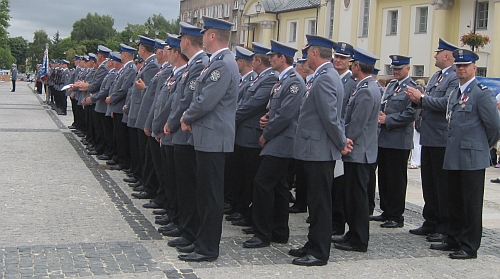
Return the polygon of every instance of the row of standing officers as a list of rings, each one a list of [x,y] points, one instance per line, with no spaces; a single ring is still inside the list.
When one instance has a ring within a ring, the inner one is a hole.
[[[480,211],[484,178],[483,153],[499,139],[499,120],[492,92],[477,82],[471,73],[478,56],[464,49],[449,49],[451,45],[442,40],[436,53],[436,66],[442,68],[437,56],[444,54],[465,70],[462,75],[449,68],[430,80],[436,83],[424,92],[409,76],[410,57],[390,55],[395,78],[383,92],[371,75],[378,58],[364,50],[309,34],[300,69],[308,69],[309,75],[293,68],[296,50],[280,42],[271,40],[271,48],[253,42],[253,52],[237,47],[236,57],[227,47],[232,23],[204,16],[203,30],[182,22],[180,35],[169,35],[166,42],[140,36],[138,52],[143,61],[139,71],[133,61],[136,49],[122,44],[118,53],[99,45],[97,55],[91,54],[79,63],[68,81],[75,122],[72,126],[88,146],[90,154],[108,162],[114,170],[126,170],[129,176],[125,181],[133,183],[136,198],[152,199],[145,207],[160,208],[157,223],[165,225],[159,229],[164,235],[175,237],[167,243],[183,253],[178,258],[187,261],[212,261],[218,258],[225,200],[239,196],[233,204],[249,220],[253,237],[243,243],[246,248],[266,247],[272,242],[285,243],[289,240],[287,171],[292,163],[300,162],[306,183],[310,224],[307,243],[303,247],[290,250],[294,264],[310,266],[327,264],[330,252],[332,229],[332,188],[336,164],[343,166],[344,182],[336,185],[335,200],[350,230],[335,242],[335,247],[342,250],[366,252],[369,238],[369,213],[372,209],[376,162],[379,169],[379,186],[382,214],[371,218],[383,222],[382,227],[391,228],[402,227],[407,178],[406,166],[412,143],[413,124],[417,113],[422,108],[422,142],[423,148],[422,169],[426,222],[417,234],[441,233],[439,250],[459,250],[449,255],[453,258],[475,258],[480,239]],[[332,63],[332,50],[352,64],[352,71],[337,72]],[[439,230],[441,207],[454,206],[447,229]],[[434,143],[428,145],[425,131],[439,132],[438,152],[434,152]],[[461,187],[459,192],[441,188],[441,178],[450,177],[448,184]],[[451,89],[441,89],[448,79],[460,80],[461,86],[450,84]]]

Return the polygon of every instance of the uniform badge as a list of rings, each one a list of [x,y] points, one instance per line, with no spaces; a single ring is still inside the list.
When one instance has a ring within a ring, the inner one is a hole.
[[[295,95],[296,94],[298,93],[299,89],[298,85],[294,84],[292,85],[291,85],[289,89],[290,93]]]
[[[463,104],[461,106],[462,108],[466,108],[464,107],[467,105]]]
[[[188,86],[191,91],[194,91],[196,88],[196,80],[192,80],[192,82],[191,80]]]
[[[219,70],[215,70],[211,72],[210,76],[210,80],[214,82],[218,81],[220,79],[221,75],[220,71]]]

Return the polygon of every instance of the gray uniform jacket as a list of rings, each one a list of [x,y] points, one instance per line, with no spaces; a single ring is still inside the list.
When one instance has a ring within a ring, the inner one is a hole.
[[[235,144],[245,147],[254,148],[262,148],[259,144],[259,139],[262,134],[259,122],[261,117],[264,116],[267,111],[266,107],[269,102],[271,90],[278,80],[278,75],[275,71],[268,69],[260,73],[259,77],[254,80],[243,94],[242,98],[237,106],[236,115],[236,131]]]
[[[357,85],[357,81],[352,77],[352,73],[348,72],[341,80],[344,88],[344,96],[342,106],[342,113],[341,115],[343,119],[345,115],[347,103],[351,95],[351,94],[355,89]]]
[[[294,158],[307,161],[329,161],[340,160],[341,156],[340,152],[345,148],[347,142],[344,133],[344,124],[341,117],[341,113],[344,94],[342,83],[338,74],[331,63],[327,63],[319,68],[308,84],[308,90],[303,99],[301,107],[294,145]]]
[[[65,86],[69,84],[71,78],[71,74],[69,69],[65,68],[67,69],[63,69],[62,74],[61,83],[62,81],[61,88],[61,89]],[[65,96],[69,96],[69,94],[70,94],[68,90],[64,90],[65,94]]]
[[[178,86],[186,67],[185,67],[176,72],[175,75],[173,72],[171,75],[163,85],[159,94],[157,102],[155,103],[154,116],[152,127],[152,133],[157,136],[162,135],[161,140],[162,144],[172,146],[172,135],[168,135],[163,133],[164,127],[168,120],[169,116],[172,111],[172,102],[176,95],[178,90]]]
[[[92,80],[89,84],[87,92],[89,93],[87,94],[98,94],[100,90],[101,85],[105,77],[108,74],[109,70],[107,68],[107,61],[103,61],[96,71]]]
[[[239,86],[238,97],[237,102],[239,103],[243,95],[246,90],[257,76],[257,75],[258,74],[253,71],[252,71],[248,73],[247,74],[244,79],[241,80]]]
[[[151,131],[151,124],[153,117],[155,100],[156,100],[161,87],[166,80],[172,72],[172,68],[170,65],[166,65],[165,68],[160,68],[160,69],[151,80],[150,84],[145,88],[145,92],[142,99],[141,106],[140,106],[136,122],[136,127],[140,129],[148,128],[149,131]],[[148,119],[150,120],[148,125]]]
[[[181,128],[180,119],[191,103],[196,85],[196,79],[208,63],[208,56],[203,52],[194,57],[188,65],[178,82],[176,92],[171,104],[171,110],[167,122],[170,130],[173,134],[172,139],[173,144],[189,145],[188,141],[192,134],[188,131],[182,131]]]
[[[211,152],[232,152],[234,149],[236,104],[238,95],[239,75],[238,68],[233,53],[226,48],[211,56],[211,61],[196,80],[194,93],[191,105],[185,112],[183,117],[184,121],[187,125],[191,125],[193,133],[190,139],[196,151]]]
[[[93,79],[96,72],[95,69],[88,69],[85,74],[83,81],[90,83]],[[81,91],[80,89],[79,93],[80,92],[78,100],[78,104],[82,105],[81,104],[81,101],[90,95],[88,91]]]
[[[378,122],[378,116],[380,109],[381,98],[379,89],[373,78],[370,76],[359,83],[349,98],[347,105],[345,119],[345,133],[346,137],[354,141],[353,151],[346,155],[342,156],[342,160],[346,162],[369,164],[375,163],[377,159],[378,146],[377,142]]]
[[[443,169],[450,170],[478,170],[490,167],[490,147],[495,146],[500,136],[500,121],[496,104],[496,100],[492,91],[474,79],[467,87],[464,94],[467,98],[463,101],[458,87],[450,94],[447,110],[447,117],[449,120],[449,127],[444,160]]]
[[[137,88],[135,84],[132,87],[129,109],[128,119],[127,126],[137,128],[142,130],[144,127],[144,121],[141,125],[136,125],[136,122],[139,112],[145,91],[146,92],[149,85],[154,76],[158,73],[160,66],[157,60],[156,55],[151,55],[144,63],[144,65],[139,72],[136,77],[136,81],[141,78],[146,87],[142,91]]]
[[[293,158],[293,152],[294,138],[298,120],[300,107],[306,88],[304,81],[301,76],[297,75],[294,69],[289,69],[273,87],[270,91],[269,110],[269,120],[263,132],[263,136],[266,141],[266,143],[260,154],[262,156],[268,155],[283,158]]]
[[[134,84],[134,80],[137,73],[137,69],[133,61],[128,61],[119,72],[117,76],[117,80],[116,80],[110,93],[110,102],[111,100],[110,108],[110,112],[117,113],[123,113],[123,107],[125,103],[125,100],[127,96],[128,89]]]
[[[423,92],[422,88],[409,77],[408,77],[398,83],[397,80],[392,80],[387,86],[382,99],[381,109],[386,115],[386,123],[381,125],[378,142],[378,146],[384,148],[400,149],[409,150],[413,148],[413,140],[414,122],[416,118],[416,111],[412,104],[412,102],[407,98],[405,93],[407,85],[414,87]]]
[[[112,85],[116,78],[117,73],[116,69],[111,69],[113,70],[108,71],[108,73],[104,78],[101,84],[100,91],[97,93],[92,95],[91,98],[92,102],[96,104],[94,110],[97,112],[102,113],[106,113],[108,105],[105,102],[106,97],[108,97],[110,89],[111,89]]]
[[[440,82],[439,80],[441,71],[439,71],[430,78],[426,88],[425,97],[415,106],[422,109],[421,113],[422,117],[420,135],[420,144],[424,146],[437,147],[446,147],[448,123],[446,119],[446,107],[451,91],[458,87],[459,82],[458,77],[456,74],[456,67],[454,64],[445,72]]]
[[[16,81],[17,79],[18,70],[16,69],[12,69],[11,72],[11,79],[12,81]]]

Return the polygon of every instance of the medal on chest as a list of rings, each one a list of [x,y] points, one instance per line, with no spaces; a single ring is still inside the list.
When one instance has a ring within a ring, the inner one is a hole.
[[[277,94],[281,87],[281,83],[279,81],[275,86],[272,92],[273,95]]]

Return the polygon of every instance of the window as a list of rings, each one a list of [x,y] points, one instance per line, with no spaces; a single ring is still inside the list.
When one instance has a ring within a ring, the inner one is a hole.
[[[385,71],[386,75],[393,75],[393,72],[390,64],[386,64],[385,67]]]
[[[199,11],[197,10],[195,10],[194,13],[193,18],[197,18],[198,16]]]
[[[207,7],[208,11],[206,15],[209,17],[214,17],[214,7],[208,7],[208,9]]]
[[[234,10],[238,10],[239,8],[239,1],[234,1],[233,11]]]
[[[428,7],[419,7],[418,9],[417,7],[417,12],[416,16],[417,20],[416,27],[416,33],[427,33],[427,29],[428,13]]]
[[[424,76],[424,66],[422,65],[415,65],[413,66],[413,70],[414,76],[416,76],[420,77]]]
[[[214,7],[216,7],[216,13],[215,17],[220,19],[221,17],[222,19],[222,4],[220,4]]]
[[[291,42],[296,42],[297,38],[297,28],[298,22],[296,21],[289,21],[288,27],[289,25],[288,31],[289,29],[288,37],[288,41]]]
[[[187,14],[187,22],[190,23],[192,22],[192,13],[190,10]]]
[[[398,12],[397,10],[393,10],[388,12],[388,18],[387,31],[387,35],[397,35],[398,19]]]
[[[365,0],[364,3],[362,14],[362,20],[361,29],[362,27],[361,33],[361,37],[367,37],[368,35],[369,16],[370,4],[370,0]]]
[[[312,20],[307,20],[307,27],[306,34],[316,35],[316,20],[314,19]]]
[[[230,5],[231,4],[228,3],[224,4],[224,17],[230,17]]]
[[[485,77],[486,77],[487,72],[487,68],[485,67],[477,67],[476,76]]]
[[[231,27],[231,31],[237,31],[238,25],[238,16],[233,16],[233,26]]]
[[[479,29],[487,29],[488,22],[488,18],[489,2],[478,2],[477,4],[476,24],[476,28]]]
[[[332,0],[329,5],[330,5],[329,9],[329,21],[328,38],[331,39],[333,38],[334,20],[334,10],[335,2],[336,1]]]

